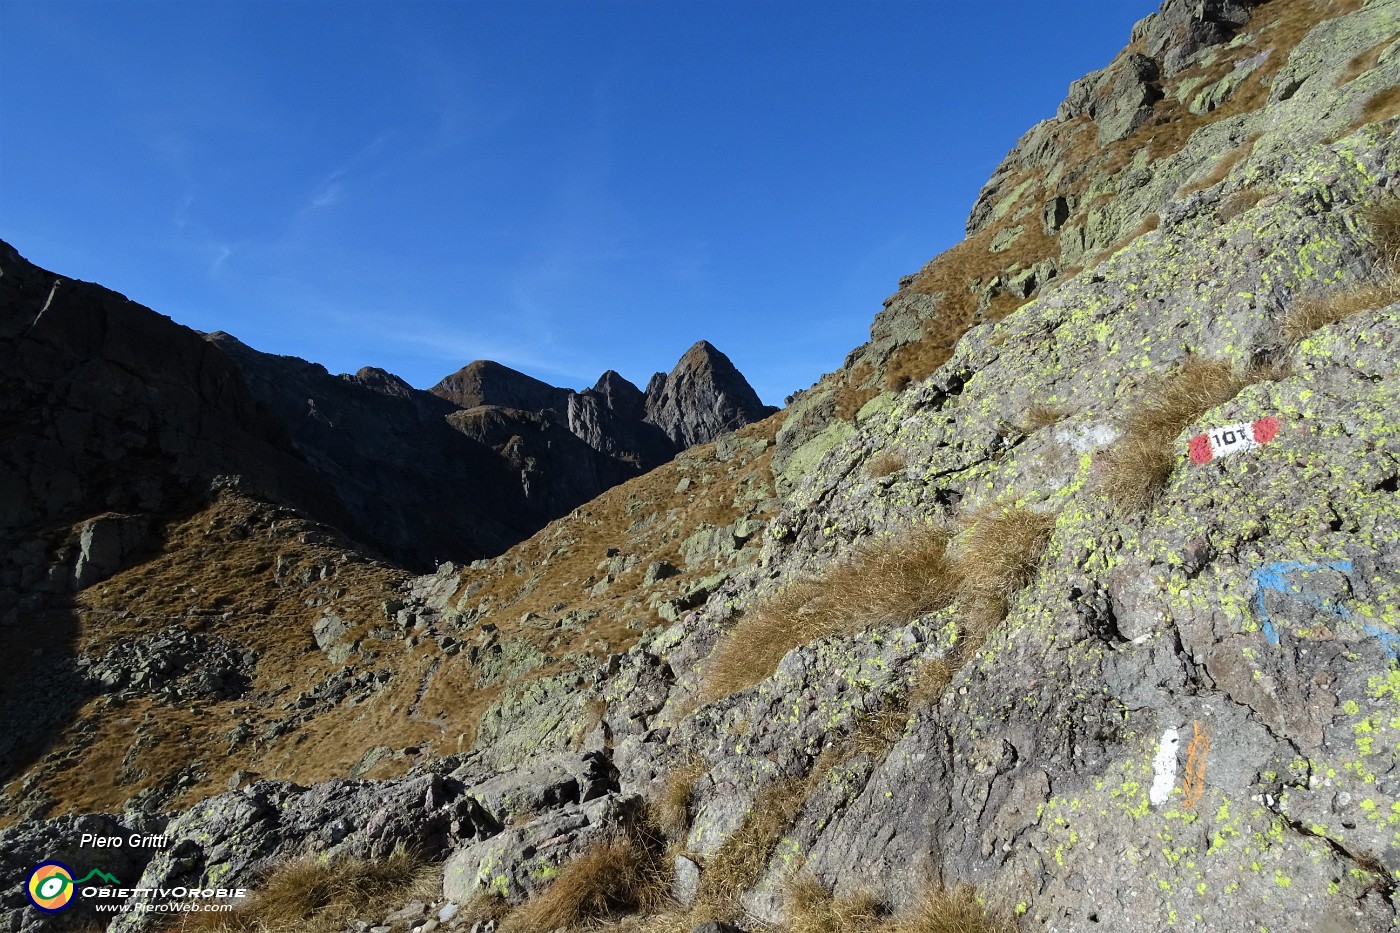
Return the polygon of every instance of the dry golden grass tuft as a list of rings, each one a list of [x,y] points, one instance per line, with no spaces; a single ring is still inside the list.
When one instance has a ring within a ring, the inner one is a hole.
[[[1002,505],[989,507],[971,516],[969,530],[959,549],[958,564],[961,576],[960,590],[970,597],[991,600],[1005,600],[1024,587],[1032,577],[1055,525],[1056,515],[1019,507]]]
[[[1099,489],[1124,507],[1131,509],[1146,509],[1169,477],[1176,460],[1175,441],[1178,434],[1210,409],[1231,400],[1246,386],[1254,382],[1279,377],[1278,370],[1256,369],[1237,376],[1228,362],[1191,357],[1171,375],[1161,380],[1125,421],[1121,436],[1112,447],[1099,454]]]
[[[787,586],[742,618],[734,628],[723,637],[700,692],[700,699],[705,702],[742,690],[770,676],[789,649],[835,634],[827,615],[808,608],[819,599],[820,588],[812,581],[798,581]]]
[[[907,727],[909,719],[908,708],[904,701],[864,717],[854,729],[844,750],[852,754],[864,755],[876,758],[882,757],[903,735]]]
[[[785,922],[782,926],[783,933],[878,933],[886,928],[886,916],[882,905],[872,892],[864,889],[846,897],[835,897],[811,876],[803,875],[788,881],[784,893]]]
[[[498,893],[489,891],[478,891],[461,907],[457,916],[463,927],[470,929],[495,921],[498,925],[510,911],[510,903]]]
[[[1250,188],[1238,190],[1229,195],[1218,205],[1215,214],[1218,223],[1225,224],[1240,216],[1252,208],[1270,192],[1257,188]]]
[[[966,519],[967,530],[958,548],[959,639],[945,663],[950,665],[949,675],[979,651],[989,636],[1006,617],[1012,596],[1030,582],[1055,525],[1056,515],[1015,506],[993,505],[974,513]]]
[[[872,478],[882,478],[904,469],[907,465],[907,459],[905,455],[898,452],[885,450],[878,453],[866,462],[866,474]]]
[[[1067,416],[1068,412],[1061,407],[1037,403],[1031,405],[1017,426],[1022,433],[1028,434],[1045,427],[1055,424]]]
[[[668,902],[670,881],[663,857],[663,841],[658,832],[639,819],[611,838],[595,846],[564,867],[552,884],[541,894],[529,900],[505,917],[499,928],[502,933],[540,933],[562,928],[571,929],[625,913],[658,911]]]
[[[803,876],[789,882],[785,894],[786,922],[779,928],[784,933],[1015,933],[1017,928],[1013,919],[1005,913],[988,909],[979,902],[975,889],[968,884],[949,889],[929,889],[904,916],[891,916],[872,892],[862,891],[843,897],[835,897],[811,877]]]
[[[1165,444],[1157,437],[1125,434],[1119,438],[1112,448],[1098,455],[1102,459],[1096,463],[1102,470],[1099,485],[1100,490],[1125,508],[1140,510],[1149,506],[1157,492],[1166,482],[1173,468],[1174,454],[1171,444]]]
[[[896,924],[890,933],[1016,933],[1017,927],[1013,918],[1005,913],[986,908],[979,901],[975,889],[970,885],[960,885],[950,889],[931,890],[920,899],[910,913]]]
[[[886,624],[904,622],[950,604],[956,592],[957,576],[947,553],[948,534],[942,530],[926,526],[900,539],[862,547],[850,561],[833,567],[821,580],[804,580],[790,585],[746,615],[726,637],[716,652],[701,695],[707,701],[742,690],[771,676],[788,650],[835,634],[853,633]]]
[[[670,838],[682,838],[688,830],[690,825],[690,803],[695,784],[708,770],[703,760],[693,759],[678,767],[666,776],[662,789],[651,805],[658,827]]]
[[[878,625],[903,622],[951,603],[955,581],[953,566],[947,555],[948,533],[940,527],[924,526],[900,538],[860,547],[854,559],[833,569],[822,582],[819,599],[805,608],[821,620],[819,627],[835,631],[859,631]]]
[[[960,605],[958,641],[949,659],[959,668],[982,649],[987,640],[1005,618],[1009,610],[1009,600],[999,596],[977,595],[964,597]]]
[[[1170,378],[1162,381],[1136,409],[1127,426],[1130,433],[1148,435],[1166,435],[1171,439],[1208,410],[1233,398],[1250,380],[1235,374],[1228,361],[1203,359],[1192,357],[1182,364]]]
[[[955,671],[953,664],[945,657],[923,661],[918,667],[913,678],[908,698],[908,706],[913,709],[937,703],[948,686]]]
[[[1383,284],[1371,283],[1344,291],[1307,295],[1295,299],[1284,319],[1281,328],[1283,338],[1288,345],[1295,345],[1320,328],[1346,319],[1357,314],[1386,306],[1400,298],[1400,286],[1393,280]]]
[[[438,892],[441,880],[439,872],[398,849],[385,860],[346,858],[324,861],[314,858],[297,859],[273,868],[253,889],[251,904],[226,913],[205,912],[185,914],[168,929],[189,933],[337,933],[362,914],[377,911],[388,905],[414,899],[431,900]]]
[[[1362,213],[1363,218],[1371,229],[1378,255],[1384,265],[1392,272],[1400,276],[1400,196],[1393,196],[1375,201],[1363,208]]]
[[[831,759],[824,755],[806,777],[796,777],[779,780],[760,792],[742,826],[729,836],[706,862],[701,877],[701,885],[697,900],[701,910],[716,916],[737,916],[742,909],[738,899],[759,877],[776,847],[798,814],[809,793],[830,767]]]

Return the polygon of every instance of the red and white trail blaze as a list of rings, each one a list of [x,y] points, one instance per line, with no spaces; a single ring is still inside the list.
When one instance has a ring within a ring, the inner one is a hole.
[[[1202,464],[1268,443],[1275,439],[1279,432],[1279,421],[1272,416],[1253,421],[1221,426],[1191,438],[1188,447],[1190,459],[1195,463]]]

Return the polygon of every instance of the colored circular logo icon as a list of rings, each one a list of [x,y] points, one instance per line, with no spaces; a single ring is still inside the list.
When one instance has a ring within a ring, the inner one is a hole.
[[[36,866],[30,874],[26,886],[26,893],[34,907],[45,913],[58,913],[70,906],[75,894],[75,887],[71,869],[62,863],[54,861],[47,861]]]

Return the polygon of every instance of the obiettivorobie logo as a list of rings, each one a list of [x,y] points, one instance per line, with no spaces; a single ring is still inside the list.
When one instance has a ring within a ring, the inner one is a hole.
[[[120,885],[119,880],[114,876],[95,868],[81,879],[74,879],[72,869],[58,861],[46,861],[36,866],[29,875],[26,885],[27,896],[35,908],[46,913],[59,913],[71,905],[78,887],[96,878],[110,885]]]
[[[31,871],[25,883],[26,896],[35,909],[43,913],[55,914],[70,908],[75,900],[82,901],[87,909],[96,914],[170,912],[229,911],[250,896],[247,889],[238,887],[160,886],[126,888],[114,875],[96,868],[79,878],[66,863],[50,859],[39,863]],[[132,833],[126,836],[82,833],[78,841],[78,849],[139,849],[162,850],[169,846],[166,835]]]
[[[125,888],[113,874],[95,868],[79,879],[69,865],[49,859],[39,864],[30,873],[24,886],[30,904],[43,913],[54,914],[64,911],[78,898],[88,902],[96,913],[229,911],[250,895],[246,888],[210,887],[206,888],[183,886]]]

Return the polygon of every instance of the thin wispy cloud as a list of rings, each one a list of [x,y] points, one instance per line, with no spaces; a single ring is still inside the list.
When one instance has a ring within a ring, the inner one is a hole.
[[[359,173],[383,150],[391,137],[391,133],[387,131],[380,133],[370,142],[355,152],[334,169],[325,175],[313,186],[311,195],[306,205],[298,212],[298,216],[314,211],[332,207],[344,201],[347,195],[347,180],[352,173]]]
[[[209,275],[214,276],[218,275],[226,262],[232,254],[232,248],[226,244],[218,246],[215,252],[215,257],[209,267]]]
[[[191,193],[187,193],[181,199],[173,218],[173,224],[178,229],[183,230],[188,226],[191,209],[195,202],[195,196]]]
[[[585,369],[569,358],[553,354],[544,357],[533,344],[527,345],[501,340],[475,331],[446,327],[432,321],[406,325],[401,320],[384,327],[388,319],[378,315],[373,326],[367,328],[379,341],[396,346],[420,356],[444,362],[444,375],[473,361],[486,359],[536,375],[546,374],[567,384],[581,384],[596,377],[597,373]]]
[[[345,185],[337,180],[329,183],[322,187],[312,198],[309,208],[314,210],[333,206],[343,199],[345,191]]]

